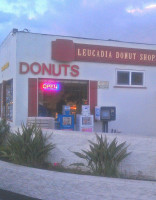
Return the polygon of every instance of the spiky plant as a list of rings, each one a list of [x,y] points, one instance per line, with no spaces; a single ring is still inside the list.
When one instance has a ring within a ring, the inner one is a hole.
[[[103,138],[103,136],[98,136],[96,133],[96,138],[97,142],[93,142],[89,140],[90,145],[89,146],[90,149],[88,150],[82,150],[82,153],[78,152],[74,152],[74,154],[83,159],[86,161],[87,161],[87,166],[91,171],[93,174],[105,176],[117,177],[119,175],[118,171],[118,167],[121,161],[127,157],[130,153],[127,153],[127,150],[128,146],[126,146],[126,142],[124,142],[118,145],[117,139],[116,138],[110,143],[108,142],[107,137]],[[78,165],[85,166],[85,164],[83,163],[76,163],[73,165]]]
[[[0,145],[3,145],[5,142],[7,138],[9,133],[10,133],[10,126],[7,122],[6,119],[2,119],[0,122]]]
[[[54,144],[48,143],[47,142],[48,138],[47,135],[43,135],[42,130],[34,125],[30,127],[28,127],[23,124],[22,123],[21,129],[22,127],[22,131],[18,130],[16,133],[12,134],[8,137],[7,143],[5,148],[1,153],[3,156],[16,163],[21,164],[33,166],[41,166],[44,162],[48,154],[55,146]]]

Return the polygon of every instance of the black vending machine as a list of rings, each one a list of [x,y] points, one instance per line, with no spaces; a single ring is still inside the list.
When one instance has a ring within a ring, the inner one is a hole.
[[[102,124],[102,131],[106,133],[108,133],[108,122],[111,121],[116,120],[116,107],[107,107],[103,106],[105,107],[101,107],[100,112],[100,118],[103,123]]]

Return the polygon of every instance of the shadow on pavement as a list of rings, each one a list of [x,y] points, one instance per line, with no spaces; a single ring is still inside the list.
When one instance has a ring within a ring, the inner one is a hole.
[[[0,200],[42,200],[40,199],[34,198],[19,194],[4,190],[0,189]]]

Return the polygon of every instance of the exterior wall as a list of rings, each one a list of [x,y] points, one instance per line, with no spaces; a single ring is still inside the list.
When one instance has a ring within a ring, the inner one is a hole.
[[[104,89],[106,90],[99,89],[98,94],[98,105],[103,106],[101,105],[110,106],[116,106],[116,110],[117,114],[116,121],[110,122],[109,128],[110,126],[109,133],[111,129],[116,129],[121,132],[126,133],[132,134],[149,135],[156,135],[155,129],[156,130],[155,123],[156,125],[156,105],[155,100],[156,96],[155,89],[156,80],[154,78],[156,71],[156,67],[129,66],[119,65],[114,66],[110,66],[109,70],[104,72],[104,69],[102,74],[106,73],[105,74],[102,79],[109,81],[109,89]],[[146,77],[145,83],[146,89],[138,88],[114,88],[115,84],[116,77],[115,76],[115,72],[116,68],[123,69],[141,70],[145,72],[145,79]],[[100,78],[100,73],[99,76]]]
[[[126,134],[127,135],[121,134],[109,134],[111,133],[106,134],[102,133],[103,137],[107,136],[108,141],[110,142],[116,137],[119,144],[126,141],[126,144],[129,145],[127,152],[132,152],[129,156],[123,160],[119,168],[120,173],[126,177],[133,178],[153,180],[156,180],[156,158],[155,154],[156,150],[156,137],[137,136],[133,136]],[[70,166],[70,164],[75,163],[84,162],[84,160],[76,156],[73,152],[81,152],[82,149],[89,149],[89,144],[87,140],[96,141],[95,133],[93,133],[58,131],[54,130],[51,138],[50,138],[49,142],[56,144],[56,148],[53,150],[49,156],[49,161],[52,163],[57,162],[61,162],[65,166]],[[46,130],[44,132],[48,134],[48,135],[52,133]],[[96,133],[99,134],[101,133]]]
[[[16,73],[16,39],[15,35],[14,35],[10,33],[6,39],[0,46],[0,72],[0,83],[2,83],[4,79],[4,81],[6,81],[12,79],[13,79],[13,91],[14,89],[13,96],[13,123],[10,124],[15,124],[16,112],[15,113],[16,107]],[[9,66],[5,69],[2,72],[2,67],[7,63],[9,63]]]
[[[146,66],[115,64],[88,62],[74,61],[65,63],[52,60],[51,55],[51,43],[57,39],[70,39],[77,43],[122,47],[128,48],[149,49],[156,49],[156,45],[146,45],[118,42],[110,41],[90,40],[86,39],[56,36],[18,32],[16,34],[17,42],[16,55],[16,64],[14,68],[16,67],[16,80],[14,101],[17,106],[14,105],[14,110],[15,124],[20,126],[21,121],[25,122],[28,115],[28,78],[38,78],[71,79],[76,80],[109,81],[109,87],[105,89],[98,89],[98,106],[116,106],[116,113],[117,111],[116,121],[109,122],[109,132],[113,129],[126,134],[151,135],[156,135],[156,105],[155,101],[156,97],[156,88],[155,90],[156,81],[155,77],[156,71],[156,67]],[[60,64],[79,65],[79,76],[73,78],[69,72],[65,75],[62,70],[61,76],[55,76],[47,74],[43,75],[41,73],[36,75],[29,72],[25,74],[19,74],[19,62],[25,62],[30,65],[34,62],[49,64],[54,64],[57,66]],[[145,72],[145,88],[116,88],[116,69],[121,69],[140,70]],[[8,43],[4,49],[5,53],[7,49],[11,49],[10,46],[15,50],[15,45]],[[96,125],[95,130],[100,131],[101,129],[101,124],[99,121]],[[9,77],[9,73],[7,73],[6,78]],[[15,61],[15,55],[14,57],[14,63]]]

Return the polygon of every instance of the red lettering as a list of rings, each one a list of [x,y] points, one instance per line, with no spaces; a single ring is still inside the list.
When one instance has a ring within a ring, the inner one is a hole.
[[[60,66],[64,67],[64,76],[67,76],[67,68],[71,66],[69,65],[63,64]]]
[[[20,74],[25,74],[29,72],[29,64],[25,62],[20,62],[19,71]]]
[[[50,76],[51,74],[51,64],[49,64],[49,69],[44,62],[43,64],[42,62],[42,73],[44,76],[45,72],[46,71]]]
[[[33,74],[39,74],[41,71],[41,65],[39,63],[35,62],[30,65],[30,69]],[[36,69],[35,70],[35,68],[36,68]]]
[[[28,63],[24,62],[20,62],[19,65],[19,73],[21,74],[25,74],[29,72],[29,69],[31,73],[37,75],[35,74],[39,74],[46,75],[46,74],[56,76],[60,76],[61,74],[65,76],[69,75],[69,71],[70,65],[66,64],[59,64],[58,66],[54,64],[48,64],[48,65],[44,63],[41,64],[37,62],[33,62],[33,63],[29,65]],[[74,77],[80,76],[79,75],[79,66],[77,65],[72,65],[71,68],[70,75]]]
[[[59,65],[59,69],[57,73],[56,74],[55,68],[55,64],[52,64],[52,74],[55,76],[59,76],[61,73],[61,65]]]
[[[75,65],[72,65],[71,68],[71,73],[70,71],[71,76],[75,77],[79,76],[79,66]]]

